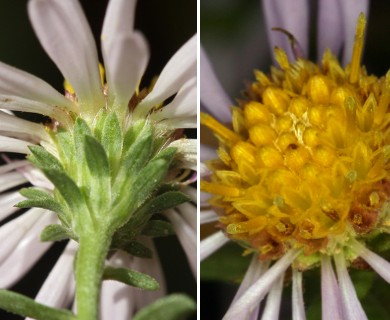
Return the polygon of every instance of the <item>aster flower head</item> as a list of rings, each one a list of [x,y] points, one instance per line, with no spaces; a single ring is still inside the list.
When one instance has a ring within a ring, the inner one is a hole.
[[[208,114],[201,114],[201,123],[213,131],[218,141],[217,159],[208,160],[201,186],[202,190],[213,195],[209,202],[218,216],[218,226],[222,231],[204,240],[201,246],[201,256],[206,257],[226,242],[225,236],[245,247],[244,254],[255,254],[252,262],[237,294],[224,319],[244,318],[258,318],[258,304],[268,295],[262,319],[278,319],[285,270],[292,268],[293,319],[305,319],[302,283],[303,272],[321,266],[322,319],[366,319],[346,267],[362,267],[364,261],[389,283],[389,263],[375,253],[378,240],[388,239],[388,186],[389,180],[387,131],[390,90],[390,74],[380,78],[369,74],[361,64],[366,24],[365,14],[359,11],[367,12],[368,2],[360,2],[349,7],[343,2],[320,2],[319,28],[327,26],[331,18],[342,24],[333,16],[335,8],[343,8],[346,21],[353,22],[355,37],[343,39],[343,31],[336,35],[326,29],[322,31],[324,43],[318,47],[322,55],[318,64],[304,58],[307,53],[307,38],[300,38],[304,32],[301,22],[308,14],[306,2],[290,3],[263,1],[267,23],[283,32],[273,37],[271,42],[283,45],[281,36],[288,35],[291,43],[287,52],[278,46],[274,48],[274,57],[279,67],[271,67],[270,75],[255,70],[255,81],[247,87],[245,98],[238,101],[238,106],[231,107],[231,120],[227,121],[226,96],[212,97],[206,92],[203,97],[206,106],[217,118],[221,109],[220,121]],[[215,219],[209,209],[201,218],[206,222]],[[336,59],[342,44],[345,66]],[[349,35],[351,27],[348,23],[339,28]],[[202,71],[212,69],[204,57]],[[332,261],[337,269],[337,279],[334,273]]]
[[[49,247],[48,242],[39,243],[39,233],[43,241],[71,240],[38,295],[37,300],[55,307],[67,307],[76,291],[75,313],[79,319],[97,319],[100,285],[103,279],[117,280],[145,290],[155,290],[160,287],[154,277],[161,283],[162,291],[148,295],[137,293],[121,283],[116,285],[108,284],[103,286],[102,299],[110,299],[120,292],[131,301],[118,299],[102,308],[102,314],[111,315],[118,312],[117,319],[130,317],[134,312],[164,295],[164,283],[160,266],[151,238],[177,233],[195,274],[194,248],[196,239],[195,206],[185,202],[194,201],[194,191],[188,186],[194,179],[191,175],[196,168],[196,140],[186,138],[182,129],[196,127],[196,36],[192,37],[169,61],[154,84],[146,88],[138,88],[149,59],[148,44],[142,33],[134,29],[134,14],[136,1],[111,0],[108,5],[101,36],[104,67],[99,66],[97,50],[86,19],[77,0],[31,0],[28,4],[29,17],[42,46],[66,78],[64,96],[41,79],[5,64],[0,63],[0,80],[1,122],[0,151],[27,155],[28,160],[13,160],[11,155],[2,155],[7,164],[0,167],[2,186],[0,200],[3,209],[1,219],[5,219],[19,208],[32,208],[0,228],[0,236],[9,240],[0,249],[0,267],[7,276],[0,279],[1,288],[12,286],[30,268]],[[49,319],[72,315],[68,311],[48,308],[2,289],[1,307],[26,316]],[[17,118],[11,111],[20,111],[40,114],[51,118],[50,124],[40,124]],[[11,189],[30,182],[34,187],[22,189],[21,195]],[[58,278],[63,282],[54,294],[52,289]],[[76,251],[75,274],[76,285],[73,279],[72,266]],[[19,299],[26,303],[21,307],[11,303]],[[183,297],[176,297],[174,304],[182,302]],[[30,251],[29,257],[24,263],[22,257]],[[147,264],[142,258],[153,258]],[[155,215],[162,212],[167,219]]]

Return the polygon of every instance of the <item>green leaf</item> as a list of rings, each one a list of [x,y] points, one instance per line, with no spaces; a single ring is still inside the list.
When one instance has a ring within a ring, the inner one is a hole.
[[[146,225],[142,232],[142,236],[143,235],[151,237],[158,237],[167,236],[175,234],[174,230],[172,226],[169,222],[161,220],[150,220]]]
[[[144,308],[137,313],[133,319],[134,320],[179,320],[186,319],[192,314],[196,311],[196,305],[194,301],[189,297],[185,295],[181,294],[172,294],[168,296],[157,300],[153,303]]]
[[[76,151],[76,159],[77,161],[81,161],[83,160],[84,152],[84,139],[85,135],[92,136],[91,130],[90,129],[87,123],[81,118],[77,118],[75,123],[74,130],[74,143]]]
[[[159,159],[155,160],[151,160],[145,167],[141,169],[134,182],[131,189],[131,198],[132,198],[130,210],[136,208],[144,202],[145,202],[152,192],[156,190],[166,176],[169,166],[169,162],[164,159]]]
[[[169,147],[164,149],[156,155],[153,159],[153,160],[162,159],[167,160],[165,161],[171,162],[171,161],[176,153],[177,149],[178,148],[173,147]]]
[[[114,239],[113,242],[112,247],[116,249],[120,249],[130,254],[131,255],[136,256],[142,258],[152,258],[153,254],[152,252],[149,248],[138,242],[133,240],[132,241],[128,241],[124,239]]]
[[[24,317],[29,317],[40,320],[75,320],[76,318],[70,311],[62,309],[57,309],[43,305],[23,295],[6,290],[0,288],[0,308],[12,313],[20,315]]]
[[[37,167],[43,170],[44,169],[55,169],[61,171],[63,171],[63,167],[59,160],[50,153],[47,150],[40,146],[29,146],[29,148],[32,153],[29,157],[29,160],[34,163]]]
[[[57,147],[61,161],[64,165],[65,168],[70,175],[74,174],[68,170],[72,170],[75,164],[75,151],[73,138],[70,132],[64,131],[60,131],[62,132],[58,132],[55,136],[57,139]]]
[[[63,226],[58,224],[52,224],[46,226],[41,233],[40,238],[41,242],[54,241],[60,241],[71,238],[75,237],[70,235],[70,231]]]
[[[109,161],[112,166],[113,171],[116,172],[117,170],[118,162],[121,157],[122,152],[123,140],[123,136],[121,127],[115,112],[111,112],[107,117],[105,121],[103,129],[102,134],[101,142],[108,156]]]
[[[27,198],[27,200],[24,200],[15,205],[20,208],[26,208],[37,207],[47,209],[55,212],[62,216],[64,215],[64,209],[61,204],[56,201],[50,194],[42,190],[35,188],[32,187],[28,188],[24,188],[20,190],[20,194]]]
[[[146,126],[144,119],[131,124],[131,126],[125,134],[123,144],[123,153],[126,153],[130,147],[136,140]]]
[[[126,284],[135,287],[145,290],[152,291],[158,290],[160,288],[159,284],[155,279],[150,276],[143,273],[137,271],[124,268],[119,268],[105,267],[103,278],[106,280],[115,280]]]
[[[87,221],[91,226],[91,221],[87,219],[91,217],[83,196],[80,190],[74,181],[67,175],[63,172],[52,169],[49,170],[44,170],[44,172],[49,179],[55,186],[67,204],[70,210],[74,215],[75,221],[77,221],[80,228],[83,228]]]
[[[106,111],[103,107],[98,113],[95,118],[94,133],[94,137],[99,141],[103,140],[102,139],[102,135],[103,129],[107,116],[107,109]]]
[[[146,131],[148,132],[143,132],[124,154],[121,161],[119,170],[114,182],[115,193],[117,196],[113,201],[119,200],[120,202],[123,198],[123,196],[127,196],[128,187],[132,182],[138,174],[140,169],[148,162],[151,153],[152,141],[152,134],[151,130]],[[126,190],[125,192],[122,190]]]
[[[187,195],[181,192],[177,191],[168,191],[151,199],[140,209],[144,212],[148,212],[149,214],[160,213],[168,209],[173,208],[183,203],[187,202],[191,200]]]
[[[85,157],[87,161],[88,168],[93,176],[102,177],[110,177],[109,170],[109,165],[107,155],[103,147],[96,139],[91,136],[85,136],[85,142],[84,146],[85,152]]]
[[[126,151],[125,149],[121,163],[121,173],[126,172],[131,176],[141,168],[149,159],[151,153],[152,145],[152,140],[153,134],[152,129],[148,126],[146,126]]]
[[[94,208],[96,213],[101,213],[106,215],[106,209],[109,207],[111,199],[111,178],[108,160],[106,153],[102,145],[94,138],[90,136],[85,136],[85,156],[89,170],[91,174],[90,178],[89,187],[90,192],[89,197],[89,204]]]

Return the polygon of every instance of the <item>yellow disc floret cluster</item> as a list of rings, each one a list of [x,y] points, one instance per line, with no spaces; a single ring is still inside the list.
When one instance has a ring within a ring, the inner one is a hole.
[[[270,75],[255,71],[256,79],[247,92],[249,99],[232,108],[232,124],[223,125],[206,113],[201,115],[202,124],[211,129],[219,140],[218,159],[207,162],[212,173],[209,179],[201,182],[201,189],[214,195],[210,203],[220,215],[218,226],[223,229],[228,237],[241,243],[251,251],[257,251],[262,259],[276,259],[291,248],[303,248],[305,255],[328,253],[342,246],[351,238],[367,238],[381,232],[389,232],[390,217],[387,200],[390,194],[390,113],[388,109],[390,101],[390,71],[383,79],[369,75],[360,64],[364,38],[365,18],[361,15],[358,21],[352,60],[344,69],[330,51],[325,52],[319,65],[304,59],[298,59],[294,62],[289,61],[284,51],[275,48],[275,56],[280,68],[272,68]]]

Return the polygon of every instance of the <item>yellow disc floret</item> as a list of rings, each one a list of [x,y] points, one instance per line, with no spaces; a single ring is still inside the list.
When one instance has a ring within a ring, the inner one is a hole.
[[[239,102],[239,108],[234,107],[232,125],[224,125],[205,113],[201,117],[202,124],[210,128],[219,140],[218,159],[208,162],[212,175],[200,184],[203,190],[213,194],[212,205],[220,215],[220,226],[230,238],[241,243],[250,250],[258,252],[262,259],[275,259],[291,248],[302,248],[305,254],[327,253],[340,247],[352,238],[366,238],[382,231],[387,233],[390,219],[387,200],[390,194],[390,113],[388,109],[390,101],[390,71],[383,79],[369,75],[360,63],[364,37],[365,19],[362,14],[358,21],[352,60],[344,69],[330,51],[325,52],[320,66],[303,58],[291,63],[282,49],[275,49],[275,57],[282,69],[272,68],[270,76],[256,70],[256,80],[247,92],[249,100]]]

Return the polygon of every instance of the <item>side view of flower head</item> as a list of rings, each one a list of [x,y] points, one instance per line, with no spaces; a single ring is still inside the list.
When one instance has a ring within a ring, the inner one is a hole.
[[[308,45],[307,25],[309,12],[307,1],[284,2],[263,0],[262,4],[277,67],[271,67],[270,74],[255,70],[255,81],[247,86],[244,97],[233,104],[218,82],[205,52],[201,52],[201,102],[207,113],[201,114],[201,123],[213,132],[218,141],[216,153],[210,146],[202,146],[201,157],[205,162],[202,171],[201,191],[212,195],[201,214],[201,223],[217,222],[218,232],[201,241],[201,259],[205,259],[225,244],[229,239],[241,245],[244,255],[254,255],[237,293],[223,319],[279,319],[283,284],[292,282],[292,319],[306,319],[303,280],[307,271],[320,268],[322,319],[367,319],[348,271],[354,268],[372,269],[386,281],[390,283],[390,263],[379,255],[389,249],[389,194],[390,171],[389,162],[390,72],[381,77],[371,75],[361,63],[369,5],[369,1],[318,1],[318,49],[320,56],[318,64],[307,59]],[[337,59],[343,47],[343,59]],[[264,307],[259,305],[267,295]],[[203,88],[203,77],[208,86]]]
[[[4,164],[0,166],[0,221],[8,221],[0,225],[0,309],[34,319],[78,319],[82,320],[111,319],[151,319],[163,312],[167,319],[178,319],[194,312],[196,303],[185,294],[168,294],[155,243],[160,237],[176,234],[185,253],[191,270],[196,278],[196,190],[189,185],[196,180],[196,139],[187,138],[183,129],[196,127],[196,56],[197,52],[196,35],[189,39],[170,59],[155,82],[147,87],[139,87],[150,57],[149,45],[142,33],[134,28],[136,0],[109,0],[101,34],[101,46],[104,65],[99,65],[97,49],[89,25],[78,0],[29,0],[28,5],[29,18],[42,46],[66,79],[64,96],[40,78],[0,62],[0,151]],[[7,290],[25,275],[48,249],[54,241],[70,240],[41,288],[35,300]],[[44,124],[32,122],[15,116],[14,111],[40,114],[51,119]]]

